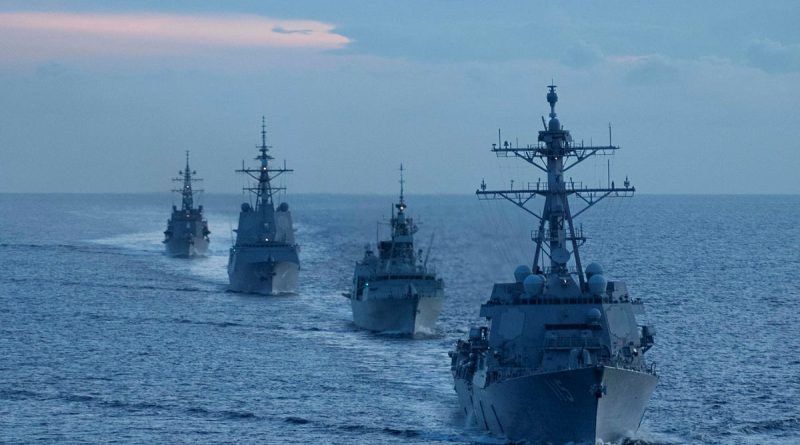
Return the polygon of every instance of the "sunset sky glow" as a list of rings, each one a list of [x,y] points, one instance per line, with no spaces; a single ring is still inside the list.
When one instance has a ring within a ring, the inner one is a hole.
[[[395,193],[397,164],[406,164],[409,193],[472,193],[479,183],[536,182],[536,172],[494,157],[488,150],[501,127],[504,139],[534,144],[542,115],[548,114],[545,86],[553,80],[559,87],[558,118],[579,142],[607,140],[609,122],[621,151],[609,161],[586,162],[576,174],[592,185],[606,181],[609,166],[613,177],[628,176],[643,193],[799,193],[800,129],[796,110],[800,97],[800,3],[788,0],[735,2],[723,7],[711,1],[573,3],[517,0],[506,2],[415,0],[400,2],[341,0],[210,1],[6,0],[0,7],[0,172],[0,192],[166,192],[187,148],[210,193],[237,193],[243,183],[232,171],[253,156],[262,114],[266,116],[274,156],[296,170],[287,180],[292,192]]]

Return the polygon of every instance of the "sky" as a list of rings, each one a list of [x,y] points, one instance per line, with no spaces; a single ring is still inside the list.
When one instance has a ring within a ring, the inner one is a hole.
[[[271,155],[295,171],[285,179],[290,193],[397,193],[400,162],[406,167],[406,194],[472,193],[484,178],[490,188],[535,181],[541,174],[521,161],[497,158],[489,151],[502,128],[502,139],[534,144],[547,108],[546,84],[558,84],[558,116],[575,140],[606,144],[611,123],[613,143],[622,147],[614,156],[587,160],[574,173],[576,180],[603,185],[609,172],[619,182],[627,175],[640,193],[737,194],[800,193],[800,2],[790,1],[581,2],[413,0],[161,1],[73,0],[67,1],[1,0],[0,17],[0,192],[167,192],[183,163],[186,149],[207,193],[238,193],[246,180],[233,171],[256,156],[262,115],[266,117]]]

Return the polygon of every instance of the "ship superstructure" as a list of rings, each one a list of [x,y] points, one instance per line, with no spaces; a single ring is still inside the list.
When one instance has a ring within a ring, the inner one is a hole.
[[[616,441],[631,435],[637,430],[657,381],[655,367],[646,363],[644,354],[653,344],[653,327],[637,324],[636,316],[644,313],[642,302],[631,297],[624,282],[607,279],[601,266],[593,262],[583,269],[578,247],[586,241],[582,231],[573,220],[605,197],[631,197],[635,190],[626,177],[621,188],[610,181],[607,187],[590,187],[564,178],[566,172],[592,155],[613,153],[619,146],[586,146],[574,142],[569,132],[562,127],[554,109],[558,98],[555,85],[550,85],[547,100],[550,105],[550,118],[538,135],[538,144],[514,148],[508,142],[493,144],[492,151],[499,156],[520,158],[546,174],[547,182],[500,190],[488,190],[484,181],[476,192],[480,199],[506,199],[539,220],[532,236],[535,246],[532,264],[516,267],[514,283],[495,283],[490,299],[480,307],[480,315],[487,319],[489,326],[472,328],[466,341],[461,340],[450,354],[456,392],[463,411],[481,427],[514,440],[525,440],[531,443],[588,443]],[[540,212],[530,207],[534,197],[545,198]],[[574,212],[570,206],[570,196],[582,207]]]
[[[428,254],[423,258],[421,251],[415,251],[414,236],[418,229],[412,218],[406,215],[407,206],[404,195],[403,168],[401,164],[400,193],[399,202],[394,205],[390,222],[391,234],[390,240],[377,240],[377,256],[368,244],[363,259],[356,264],[353,281],[353,290],[345,295],[351,302],[354,323],[360,327],[374,331],[397,334],[428,334],[433,332],[444,298],[444,283],[428,265]]]
[[[248,202],[242,203],[236,234],[236,240],[230,250],[228,266],[229,291],[265,294],[288,293],[296,290],[299,265],[299,246],[295,243],[292,219],[288,204],[284,202],[275,207],[273,199],[278,192],[285,191],[284,187],[277,186],[272,183],[278,176],[292,171],[284,166],[278,167],[272,166],[273,157],[267,153],[272,147],[267,145],[266,123],[262,116],[261,144],[258,148],[260,154],[254,159],[259,162],[257,168],[246,168],[244,164],[235,172],[247,174],[256,182],[252,185],[244,188],[254,199],[254,206]]]
[[[203,191],[193,189],[192,184],[202,180],[192,177],[197,172],[190,169],[189,162],[189,152],[186,151],[186,165],[184,170],[179,171],[180,177],[174,178],[173,181],[180,183],[182,188],[172,190],[181,194],[182,202],[180,210],[173,204],[171,217],[167,222],[167,228],[164,232],[165,237],[164,242],[167,254],[176,257],[192,257],[205,255],[208,249],[210,233],[207,222],[203,217],[203,206],[194,207],[194,193]]]

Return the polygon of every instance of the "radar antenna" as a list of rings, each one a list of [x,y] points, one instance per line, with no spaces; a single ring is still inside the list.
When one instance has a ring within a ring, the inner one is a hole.
[[[586,240],[580,227],[576,229],[573,220],[600,201],[609,196],[622,197],[633,196],[635,189],[626,176],[623,187],[616,187],[613,181],[605,188],[590,188],[579,182],[564,179],[564,173],[594,155],[611,155],[620,147],[612,145],[610,139],[607,146],[585,146],[574,142],[568,130],[564,130],[559,121],[555,109],[558,98],[555,84],[551,81],[546,98],[550,106],[549,121],[545,125],[545,130],[539,131],[537,144],[523,147],[512,147],[506,144],[493,144],[491,150],[499,157],[514,157],[522,159],[547,174],[547,183],[530,183],[508,189],[488,190],[484,180],[475,194],[482,200],[499,199],[508,200],[537,219],[539,223],[537,229],[532,232],[532,239],[536,244],[532,268],[536,272],[542,272],[559,279],[564,286],[573,274],[577,274],[582,289],[586,282],[580,259],[579,248]],[[536,196],[543,196],[545,200],[541,213],[530,208],[530,204]],[[575,212],[570,208],[569,196],[575,196],[583,206]],[[577,271],[572,273],[568,268],[569,257],[573,257]],[[549,267],[544,267],[544,255],[550,258]]]
[[[182,183],[181,188],[171,190],[174,192],[181,193],[182,199],[182,211],[189,211],[193,210],[193,192],[202,192],[202,189],[194,189],[193,191],[192,183],[202,181],[202,179],[192,177],[197,173],[190,169],[189,160],[189,153],[188,149],[185,153],[186,159],[185,169],[180,171],[179,172],[180,177],[173,178],[173,182],[177,182]]]
[[[293,172],[293,169],[287,169],[284,161],[283,167],[276,168],[272,168],[270,163],[274,158],[267,153],[272,146],[267,145],[266,119],[262,115],[261,138],[261,145],[257,147],[260,153],[255,159],[259,162],[259,168],[246,168],[243,164],[241,169],[235,171],[239,173],[244,173],[258,182],[252,186],[244,187],[243,190],[249,191],[256,195],[256,211],[262,211],[267,208],[274,208],[273,197],[276,193],[285,190],[285,187],[272,186],[272,181],[279,176],[285,173]]]
[[[400,170],[400,181],[399,179],[400,186],[400,190],[399,203],[396,207],[398,208],[399,212],[403,212],[405,208],[404,195],[404,168],[401,162],[399,172]]]

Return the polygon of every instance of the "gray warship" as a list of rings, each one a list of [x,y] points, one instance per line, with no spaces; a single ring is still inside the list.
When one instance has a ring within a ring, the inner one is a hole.
[[[488,320],[489,325],[470,329],[468,339],[459,341],[450,355],[456,393],[464,413],[481,427],[514,440],[532,443],[579,443],[614,442],[631,436],[638,429],[648,401],[657,383],[655,366],[645,362],[644,353],[654,345],[653,327],[639,324],[636,317],[645,313],[642,301],[631,297],[624,282],[609,280],[598,263],[589,264],[583,271],[578,248],[586,241],[582,229],[575,227],[574,219],[605,197],[631,197],[635,191],[626,177],[622,188],[612,182],[606,187],[593,188],[564,178],[564,172],[595,154],[612,154],[620,147],[609,146],[585,146],[574,142],[568,131],[563,129],[556,115],[556,85],[550,85],[547,100],[550,105],[550,119],[539,132],[537,144],[514,148],[508,142],[493,144],[492,151],[499,156],[520,158],[547,174],[547,181],[518,188],[488,191],[484,180],[476,193],[479,199],[506,199],[538,219],[538,228],[531,233],[535,246],[532,264],[516,267],[514,283],[495,283],[489,300],[481,306],[480,315]],[[540,213],[528,206],[537,195],[545,199]],[[569,196],[578,198],[581,208],[574,213],[570,206]],[[576,269],[568,266],[572,258]]]
[[[178,173],[182,176],[172,180],[181,183],[183,187],[172,190],[182,194],[182,205],[180,209],[173,205],[171,217],[167,222],[167,228],[164,232],[165,237],[163,241],[168,255],[175,257],[182,257],[187,258],[206,255],[209,243],[209,231],[207,221],[203,219],[203,206],[194,207],[193,192],[202,190],[193,190],[192,183],[200,180],[191,176],[197,173],[189,168],[189,152],[186,151],[186,168]]]
[[[415,252],[413,238],[418,229],[412,218],[406,216],[406,205],[403,189],[404,181],[402,164],[401,166],[400,193],[399,202],[394,205],[390,222],[391,239],[377,241],[377,256],[367,244],[363,259],[355,265],[352,292],[344,294],[351,302],[354,323],[359,327],[378,332],[411,335],[432,333],[442,305],[444,296],[444,283],[427,264],[429,255],[422,256],[422,251]]]
[[[262,116],[261,145],[257,147],[260,153],[255,159],[260,162],[257,168],[245,168],[244,162],[241,169],[235,172],[246,174],[256,181],[255,185],[243,188],[254,196],[255,206],[247,202],[242,204],[234,244],[230,249],[228,266],[229,290],[236,292],[267,294],[290,293],[296,289],[299,265],[298,246],[295,242],[292,219],[288,204],[284,202],[275,207],[273,200],[275,194],[286,189],[271,184],[276,177],[292,171],[285,166],[276,168],[270,164],[274,158],[267,153],[271,147],[266,144],[266,125]]]

